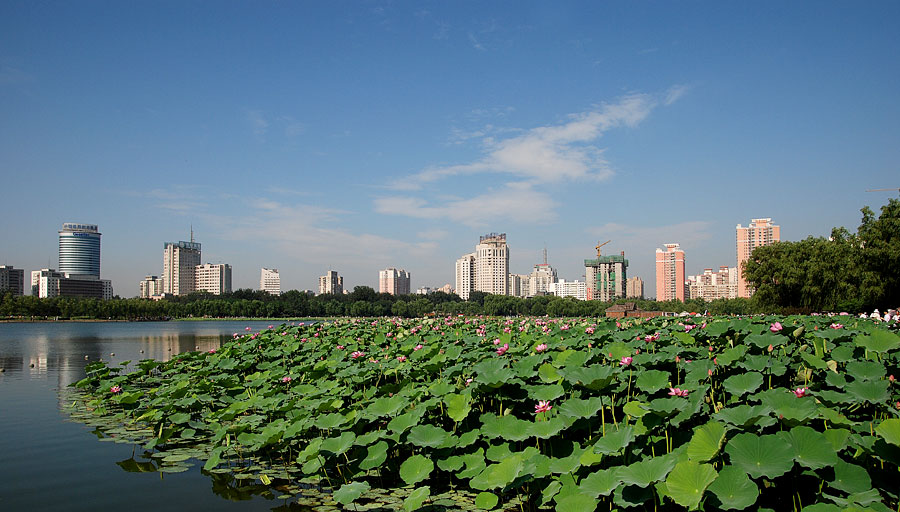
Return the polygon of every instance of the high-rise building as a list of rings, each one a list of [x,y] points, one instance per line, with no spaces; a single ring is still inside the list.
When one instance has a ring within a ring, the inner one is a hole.
[[[509,250],[506,240],[506,234],[491,233],[480,237],[480,241],[475,250],[475,290],[497,295],[508,295],[508,284]]]
[[[605,302],[610,302],[626,296],[626,274],[628,263],[624,256],[624,251],[619,255],[612,255],[602,256],[600,249],[604,244],[596,245],[597,253],[597,259],[584,259],[587,293],[586,291],[587,300],[599,300]]]
[[[468,300],[470,293],[475,290],[475,253],[471,253],[463,256],[456,261],[455,274],[455,282],[457,295],[464,300]]]
[[[523,298],[528,296],[529,292],[529,288],[530,276],[527,274],[509,274],[509,281],[508,290],[510,296],[519,297]]]
[[[656,249],[656,301],[663,301],[676,300],[685,301],[685,256],[678,243],[665,244],[666,250]]]
[[[59,272],[73,277],[78,276],[91,276],[96,279],[100,279],[101,247],[101,234],[98,230],[98,226],[92,224],[64,223],[59,233]]]
[[[636,298],[643,299],[644,295],[644,284],[643,280],[639,277],[632,277],[627,279],[626,284],[626,298]]]
[[[195,266],[195,291],[204,291],[216,295],[220,295],[224,293],[231,293],[232,289],[232,269],[231,265],[222,263],[218,264],[207,263]]]
[[[550,285],[558,281],[557,270],[552,267],[546,262],[534,265],[533,270],[528,279],[528,289],[526,296],[530,297],[540,295],[545,295],[550,293]]]
[[[261,268],[260,287],[259,289],[273,295],[280,295],[281,293],[280,275],[278,269]]]
[[[163,282],[163,294],[186,295],[196,290],[196,267],[201,264],[201,244],[194,241],[192,233],[190,242],[183,241],[175,242],[165,242],[164,247],[164,261],[162,278]]]
[[[704,269],[703,274],[687,276],[688,297],[692,299],[701,298],[707,301],[719,299],[731,299],[737,297],[738,289],[737,269],[733,267],[720,266],[719,271],[715,272],[710,268]]]
[[[158,276],[148,275],[139,283],[140,293],[140,298],[148,299],[160,296],[163,294],[162,289],[162,281]]]
[[[780,226],[772,224],[771,218],[751,219],[751,223],[746,227],[742,227],[739,223],[736,227],[736,246],[738,290],[738,297],[748,298],[752,296],[755,290],[747,283],[743,276],[743,265],[750,257],[753,250],[757,247],[769,245],[780,240]]]
[[[391,267],[386,269],[379,271],[379,293],[388,293],[394,295],[408,295],[410,292],[410,275],[407,271]]]
[[[318,294],[343,294],[343,278],[335,271],[328,271],[325,276],[320,276],[319,279]]]
[[[17,269],[12,266],[0,265],[0,296],[10,292],[13,295],[22,296],[24,293],[24,269]]]
[[[587,283],[576,280],[574,281],[568,281],[561,279],[549,285],[549,294],[561,297],[574,297],[579,300],[587,300]]]

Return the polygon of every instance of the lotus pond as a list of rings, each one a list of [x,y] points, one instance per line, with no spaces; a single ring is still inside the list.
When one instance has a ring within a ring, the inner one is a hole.
[[[896,382],[900,337],[889,326],[851,317],[663,318],[623,321],[452,317],[418,320],[353,320],[243,332],[216,350],[184,353],[169,360],[90,364],[70,399],[70,414],[79,421],[98,426],[108,439],[142,446],[131,470],[178,473],[197,463],[218,484],[280,498],[288,508],[386,510],[554,509],[568,511],[619,510],[899,510],[900,398]]]

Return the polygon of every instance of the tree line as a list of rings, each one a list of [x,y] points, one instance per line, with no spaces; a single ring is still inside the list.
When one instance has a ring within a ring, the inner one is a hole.
[[[9,294],[0,297],[0,318],[17,319],[84,319],[159,320],[179,318],[271,318],[398,316],[410,318],[431,315],[481,314],[506,316],[521,315],[564,317],[592,317],[603,316],[607,308],[613,304],[599,301],[583,301],[570,297],[542,296],[522,298],[473,292],[467,301],[454,294],[438,292],[427,295],[394,295],[378,293],[368,286],[358,286],[349,294],[326,294],[315,296],[294,290],[275,296],[258,290],[240,289],[225,295],[198,293],[156,301],[138,298],[103,300],[56,297],[43,299]],[[708,312],[712,314],[749,314],[761,311],[752,300],[736,299],[707,302],[701,300],[658,302],[651,300],[628,299],[617,302],[636,302],[640,308],[648,311],[689,312]]]
[[[830,237],[811,237],[795,242],[786,241],[756,248],[743,268],[744,276],[755,289],[754,300],[763,309],[794,312],[838,311],[857,312],[900,307],[900,200],[890,198],[877,217],[868,206],[861,209],[862,221],[856,233],[851,233],[845,227],[833,228]]]

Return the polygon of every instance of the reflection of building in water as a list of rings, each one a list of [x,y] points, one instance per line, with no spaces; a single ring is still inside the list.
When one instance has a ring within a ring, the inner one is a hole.
[[[217,333],[213,334],[187,334],[175,332],[171,332],[153,336],[142,336],[140,342],[140,349],[144,351],[136,359],[154,359],[160,361],[167,361],[180,352],[200,351],[207,351],[220,348],[224,339],[229,337]]]

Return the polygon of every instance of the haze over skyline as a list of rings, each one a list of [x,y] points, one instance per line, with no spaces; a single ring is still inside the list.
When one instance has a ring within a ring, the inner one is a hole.
[[[334,268],[348,287],[378,285],[378,270],[395,266],[411,272],[412,289],[454,283],[454,262],[489,232],[507,233],[511,273],[528,273],[545,247],[561,278],[583,280],[583,259],[594,257],[596,242],[611,239],[603,254],[627,253],[629,275],[643,278],[648,296],[654,288],[654,249],[672,241],[684,248],[688,275],[735,263],[735,226],[763,216],[781,226],[782,241],[828,235],[835,225],[855,231],[865,204],[876,210],[897,192],[865,193],[865,189],[900,187],[900,58],[900,2],[677,3],[364,2],[360,3],[66,2],[0,2],[0,166],[5,194],[0,204],[0,262],[30,271],[57,264],[57,232],[65,221],[97,224],[103,234],[101,273],[122,297],[135,296],[142,276],[161,273],[163,242],[188,240],[191,224],[205,261],[233,265],[233,288],[258,288],[261,267],[280,269],[282,289],[315,289],[317,277]]]

